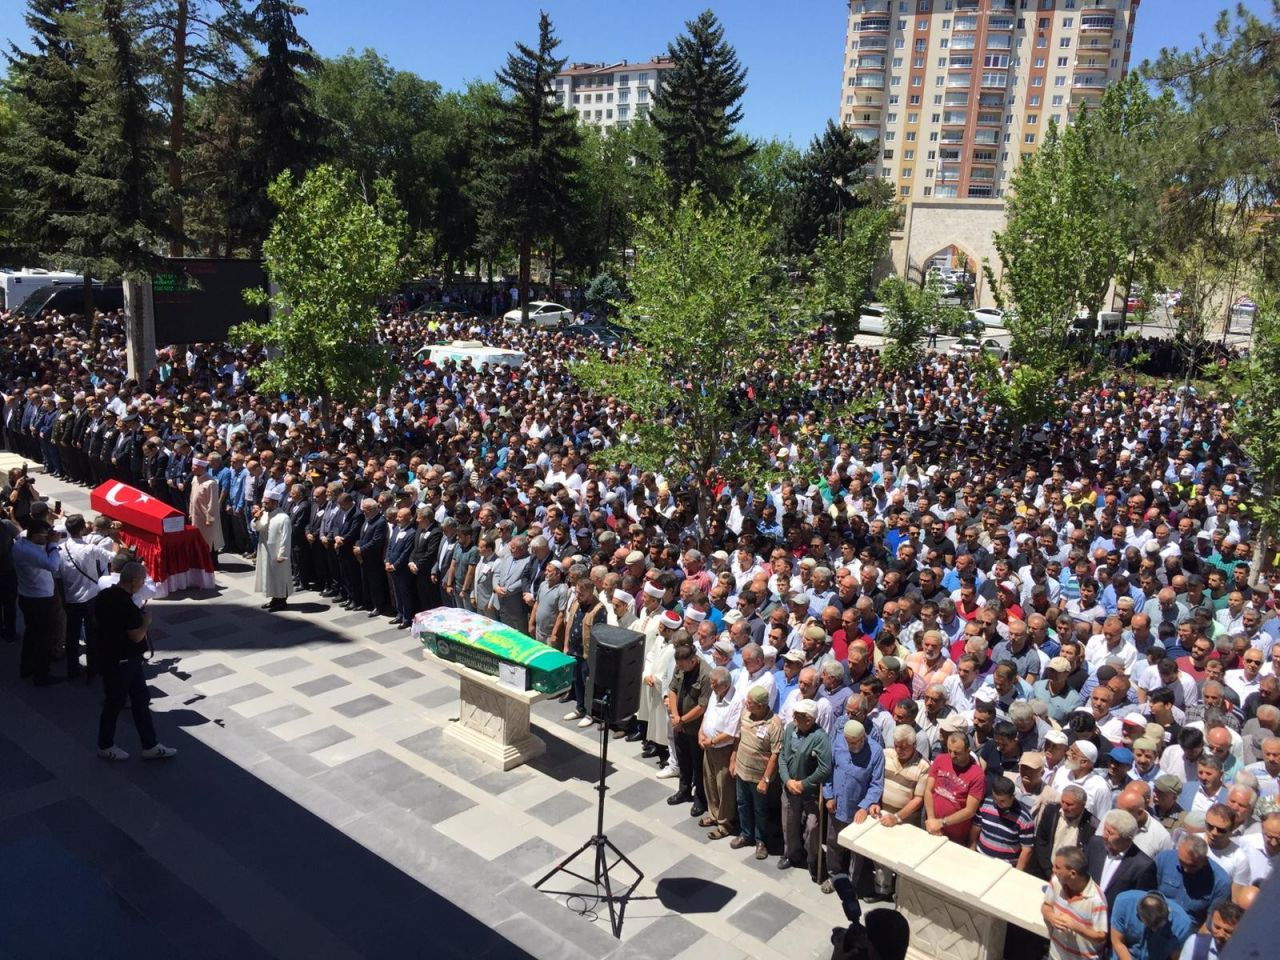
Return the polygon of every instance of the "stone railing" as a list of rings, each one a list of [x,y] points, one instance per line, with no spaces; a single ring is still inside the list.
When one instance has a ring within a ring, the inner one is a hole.
[[[839,836],[839,844],[897,873],[896,901],[899,912],[908,919],[911,935],[908,957],[917,960],[998,960],[1005,955],[1006,928],[1009,923],[1040,937],[1049,936],[1041,915],[1045,881],[914,826],[883,827],[876,821],[848,826]]]

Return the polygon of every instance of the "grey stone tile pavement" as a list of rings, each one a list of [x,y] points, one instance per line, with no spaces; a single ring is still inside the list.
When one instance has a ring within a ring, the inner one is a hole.
[[[612,740],[605,833],[648,873],[626,908],[621,944],[611,936],[603,904],[588,918],[529,886],[590,836],[595,826],[598,733],[561,721],[565,706],[553,701],[534,705],[534,732],[548,744],[544,757],[511,771],[500,771],[442,734],[457,715],[457,676],[422,658],[418,644],[380,619],[343,611],[310,593],[299,594],[283,616],[260,612],[250,563],[236,562],[218,573],[219,593],[154,600],[153,710],[161,737],[181,753],[161,769],[135,760],[112,766],[94,758],[91,741],[101,694],[74,684],[39,691],[17,685],[16,647],[0,648],[0,885],[6,887],[6,870],[46,864],[55,890],[73,891],[88,927],[38,949],[31,929],[0,930],[0,955],[46,957],[87,951],[114,958],[112,937],[154,956],[401,957],[426,942],[442,957],[675,958],[698,956],[809,959],[842,917],[838,904],[809,884],[707,838],[685,808],[665,805],[674,786],[639,756],[639,745]],[[40,475],[40,491],[79,509],[88,508],[85,492]],[[126,714],[119,723],[120,744],[136,754],[136,738]],[[779,948],[799,928],[805,931],[803,951]],[[146,904],[145,890],[159,881],[168,889],[153,905]]]

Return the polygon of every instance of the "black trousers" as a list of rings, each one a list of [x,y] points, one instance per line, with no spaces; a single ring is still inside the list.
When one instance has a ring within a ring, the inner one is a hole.
[[[388,582],[383,560],[381,556],[368,555],[362,558],[360,566],[365,595],[369,608],[375,611],[382,611],[388,609]]]
[[[53,597],[42,598],[20,597],[18,601],[24,620],[24,631],[20,661],[20,676],[41,679],[49,676],[54,645],[57,620],[57,599]]]
[[[706,799],[703,772],[703,751],[698,741],[696,725],[694,731],[687,733],[682,730],[674,734],[675,746],[679,770],[680,790],[691,791],[696,801],[705,805]]]
[[[413,616],[417,612],[416,605],[415,576],[407,570],[400,572],[396,572],[392,576],[397,613],[400,619],[406,622],[412,622]]]
[[[7,642],[14,642],[17,638],[17,579],[15,570],[11,568],[0,572],[0,638]]]
[[[104,684],[104,703],[99,723],[98,740],[98,749],[106,749],[114,745],[115,730],[118,716],[124,706],[125,698],[129,699],[132,716],[143,750],[156,746],[157,739],[149,707],[149,693],[146,681],[143,657],[137,656],[105,665],[103,674]]]
[[[67,676],[74,676],[80,671],[79,658],[81,633],[83,630],[88,671],[98,672],[97,656],[97,627],[94,600],[82,603],[64,603],[65,619],[65,646]]]
[[[323,548],[324,554],[324,561],[328,576],[329,586],[338,591],[341,596],[347,596],[347,585],[342,573],[338,550],[330,545]]]
[[[304,545],[309,556],[310,564],[309,570],[310,578],[308,585],[313,587],[317,590],[325,590],[332,584],[325,551],[317,535],[314,541],[309,541]]]
[[[365,593],[361,569],[361,565],[356,561],[350,547],[344,546],[338,553],[339,561],[347,591],[348,600],[354,605],[360,607],[365,606]]]

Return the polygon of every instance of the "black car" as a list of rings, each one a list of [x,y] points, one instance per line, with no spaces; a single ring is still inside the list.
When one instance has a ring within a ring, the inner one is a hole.
[[[623,332],[615,326],[606,322],[595,322],[584,324],[574,324],[560,328],[558,334],[598,339],[601,343],[610,346],[623,343]]]
[[[26,319],[34,319],[46,311],[54,311],[64,315],[85,313],[85,299],[83,286],[48,285],[38,288],[15,309],[14,315]],[[123,286],[118,283],[113,284],[93,283],[92,289],[94,311],[107,312],[122,310],[124,306]]]

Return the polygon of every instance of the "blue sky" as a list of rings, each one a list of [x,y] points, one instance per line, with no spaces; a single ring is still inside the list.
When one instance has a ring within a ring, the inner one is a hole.
[[[301,32],[322,56],[335,56],[349,49],[374,48],[398,68],[414,71],[451,89],[473,78],[491,79],[516,40],[535,40],[539,6],[549,12],[562,43],[559,51],[572,61],[639,61],[664,52],[669,41],[707,5],[707,0],[546,0],[541,4],[511,0],[453,0],[301,0],[309,14],[298,21]],[[789,138],[802,147],[837,110],[847,4],[841,0],[792,0],[783,4],[752,0],[713,5],[749,74],[744,107],[744,129],[752,136]],[[1235,0],[1143,0],[1138,15],[1133,62],[1155,56],[1163,46],[1194,47],[1201,32],[1210,29],[1219,11]],[[23,37],[20,0],[0,1],[0,38]],[[1270,0],[1247,0],[1248,8],[1269,16]]]

